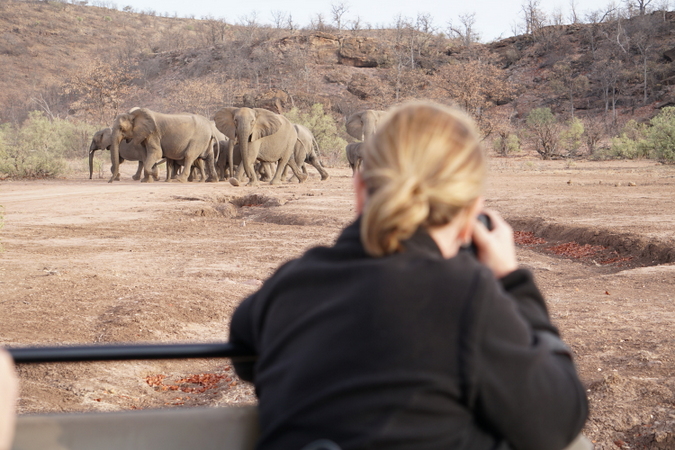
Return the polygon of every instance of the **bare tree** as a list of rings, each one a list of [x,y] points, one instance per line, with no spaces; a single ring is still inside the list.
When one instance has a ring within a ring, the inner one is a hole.
[[[625,0],[626,7],[630,13],[637,10],[638,14],[642,16],[646,14],[649,6],[653,0]],[[630,14],[633,15],[635,14]]]
[[[547,19],[546,13],[540,9],[540,0],[526,0],[521,6],[521,12],[522,10],[525,26],[525,33],[536,37],[537,32],[546,25]]]
[[[514,94],[514,86],[504,78],[504,74],[501,70],[494,66],[478,60],[455,63],[441,66],[435,75],[436,79],[434,85],[439,87],[444,95],[455,102],[473,117],[477,122],[484,136],[488,136],[491,132],[494,124],[491,119],[486,113],[491,106],[508,99]]]
[[[594,68],[593,73],[595,77],[600,83],[605,103],[605,114],[609,113],[611,103],[612,119],[612,123],[616,124],[617,116],[616,107],[620,85],[623,80],[623,65],[621,61],[617,59],[603,59],[594,64]]]
[[[589,155],[593,155],[599,142],[600,142],[604,135],[606,126],[601,117],[595,116],[588,116],[583,118],[582,122],[584,126],[584,136],[586,145]]]
[[[207,16],[202,19],[201,23],[200,32],[207,46],[215,46],[224,42],[225,38],[225,32],[228,26],[223,19],[216,19],[211,16]]]
[[[362,29],[362,25],[360,16],[357,16],[357,17],[349,22],[349,29],[354,33],[356,33]]]
[[[45,113],[48,118],[52,121],[56,118],[50,106],[48,101],[47,101],[42,93],[38,93],[38,94],[30,98],[31,102],[37,106]]]
[[[350,9],[349,4],[343,1],[339,1],[331,4],[331,17],[338,31],[342,31],[343,21],[343,17]]]
[[[113,64],[99,60],[88,66],[84,71],[80,72],[67,82],[65,92],[77,96],[77,100],[70,106],[75,109],[80,109],[90,113],[97,112],[99,122],[110,122],[120,112],[120,108],[125,98],[130,94],[132,87],[131,83],[138,73],[131,69],[129,65],[123,63]]]
[[[240,24],[246,27],[256,28],[259,27],[258,18],[259,14],[256,10],[250,12],[250,14],[242,16],[239,19]]]
[[[559,92],[568,97],[570,108],[570,114],[573,119],[574,117],[574,99],[577,94],[582,94],[588,90],[589,82],[588,78],[584,75],[574,74],[569,63],[570,62],[559,62],[554,65],[553,70],[553,79],[551,85],[554,90]]]
[[[275,28],[280,29],[285,25],[287,18],[287,16],[285,12],[278,10],[275,10],[271,11],[272,18]]]
[[[321,13],[317,13],[314,17],[310,19],[310,29],[318,31],[326,31],[327,27],[324,15]]]
[[[461,40],[463,46],[468,47],[479,40],[479,34],[475,31],[476,19],[476,12],[459,14],[459,25],[453,25],[452,21],[448,21],[448,29],[451,35],[453,35]]]
[[[602,29],[601,24],[607,20],[614,12],[616,8],[612,7],[604,11],[600,10],[592,11],[585,16],[588,26],[584,28],[588,41],[594,61],[596,58],[596,53],[598,49],[598,43],[602,35]]]
[[[577,13],[577,7],[576,0],[570,0],[569,3],[570,11],[569,15],[569,19],[570,23],[575,24],[581,23]]]

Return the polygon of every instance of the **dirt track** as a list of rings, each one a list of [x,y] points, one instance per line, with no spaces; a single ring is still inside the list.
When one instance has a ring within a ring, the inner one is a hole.
[[[130,179],[133,168],[123,166],[123,181],[110,185],[103,179],[88,180],[83,173],[64,180],[0,182],[0,205],[4,206],[5,226],[0,235],[5,252],[0,254],[0,345],[10,346],[116,342],[178,342],[227,340],[229,316],[239,301],[269,276],[278,265],[314,245],[329,244],[353,217],[350,169],[332,169],[330,180],[321,183],[315,171],[307,184],[234,188],[228,184],[166,183],[141,184]],[[592,412],[586,431],[600,449],[632,448],[675,449],[675,305],[675,168],[647,162],[580,162],[575,164],[511,158],[492,160],[487,205],[501,211],[518,231],[535,233],[521,235],[519,253],[522,265],[532,268],[549,302],[551,313],[567,342],[573,347],[581,376],[589,390]],[[237,381],[226,361],[198,361],[41,365],[20,367],[22,386],[20,412],[111,410],[188,405],[219,405],[254,401],[250,386]],[[587,253],[581,258],[560,256],[565,251],[575,256]]]

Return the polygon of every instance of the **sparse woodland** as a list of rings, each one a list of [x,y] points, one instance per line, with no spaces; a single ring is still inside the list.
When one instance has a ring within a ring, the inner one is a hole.
[[[368,29],[357,20],[346,23],[336,3],[331,20],[318,14],[311,24],[299,28],[287,13],[271,12],[275,25],[263,25],[254,16],[232,24],[215,18],[194,19],[158,16],[152,11],[139,12],[128,6],[118,10],[107,5],[93,6],[53,1],[28,2],[0,0],[0,172],[0,176],[49,176],[64,171],[64,161],[35,167],[22,156],[29,146],[34,159],[39,152],[47,159],[86,158],[87,135],[111,123],[116,115],[138,105],[166,113],[189,112],[210,116],[225,105],[259,107],[294,116],[306,124],[324,124],[322,156],[329,164],[343,164],[344,143],[351,140],[344,131],[344,116],[363,108],[384,109],[409,99],[426,99],[459,105],[475,118],[485,137],[486,147],[503,156],[520,152],[536,152],[543,158],[629,158],[648,157],[671,162],[675,157],[658,139],[675,129],[673,114],[662,109],[675,103],[675,34],[675,12],[649,10],[649,4],[627,1],[621,6],[567,19],[542,11],[537,0],[526,0],[521,6],[522,21],[515,37],[485,44],[477,41],[474,15],[463,15],[457,23],[435,24],[429,15],[395,19],[388,28]],[[28,137],[29,129],[46,130],[58,127],[61,142],[54,144],[52,138]],[[327,132],[324,115],[336,125]],[[47,140],[40,148],[26,142]]]

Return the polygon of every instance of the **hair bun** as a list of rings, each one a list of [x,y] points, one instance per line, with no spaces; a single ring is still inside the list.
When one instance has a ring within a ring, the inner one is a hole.
[[[392,112],[382,124],[375,135],[366,141],[361,176],[367,188],[369,196],[364,208],[361,226],[361,238],[367,252],[376,257],[400,251],[402,241],[410,237],[420,227],[442,226],[452,221],[459,211],[468,206],[481,194],[485,172],[485,158],[472,122],[465,114],[457,110],[430,103],[415,103],[402,106]]]

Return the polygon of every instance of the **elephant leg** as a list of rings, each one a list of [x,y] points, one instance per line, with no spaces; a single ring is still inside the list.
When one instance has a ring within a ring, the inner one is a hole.
[[[111,166],[111,172],[113,175],[112,181],[120,181],[120,176],[119,170],[115,175],[114,171],[114,168],[115,167]],[[124,159],[120,157],[119,160],[120,166],[124,161]]]
[[[191,143],[186,150],[184,156],[183,165],[183,169],[180,175],[176,176],[176,180],[183,183],[188,181],[188,178],[191,172],[192,165],[197,159],[196,154],[197,156],[201,153],[195,151],[195,144]]]
[[[321,176],[321,180],[324,181],[328,179],[329,175],[322,165],[320,161],[314,152],[309,154],[307,159],[310,164],[315,167]],[[303,163],[302,167],[304,172],[306,173],[305,165]]]
[[[244,165],[243,160],[238,166],[236,172],[233,177],[229,178],[229,182],[234,186],[240,186],[240,181],[242,177],[244,170]]]
[[[166,177],[165,182],[170,182],[173,176],[173,170],[174,172],[175,165],[174,161],[170,159],[166,159]]]
[[[217,176],[219,181],[224,181],[227,175],[226,170],[227,172],[227,166],[226,168],[227,163],[226,159],[223,157],[223,153],[222,152],[215,164],[216,176]]]
[[[144,163],[145,174],[141,181],[146,183],[154,181],[151,175],[153,171],[153,167],[162,157],[162,150],[160,145],[158,139],[149,138],[146,142],[146,157]]]
[[[289,154],[281,159],[279,161],[275,175],[270,184],[280,184],[283,172],[286,166],[289,165],[294,174],[300,181],[300,183],[304,182],[307,176],[302,173],[299,169],[297,164],[292,156],[292,152],[289,152]]]
[[[273,163],[269,162],[262,162],[261,165],[261,172],[260,170],[261,175],[264,175],[264,177],[261,177],[261,181],[268,181],[272,180],[275,170],[273,167]]]
[[[240,165],[241,167],[243,164],[243,169],[249,178],[248,186],[255,186],[258,184],[258,180],[256,172],[254,168],[254,164],[257,158],[257,151],[255,151],[255,157],[250,158],[249,152],[242,152],[242,161]],[[238,174],[239,176],[239,169]]]
[[[142,161],[139,161],[138,163],[138,167],[137,171],[132,177],[133,180],[137,180],[136,181],[141,179],[142,172],[144,167],[144,165]]]
[[[208,155],[206,160],[202,160],[203,164],[202,165],[202,175],[206,182],[219,182],[219,177],[215,167],[216,160],[214,155]],[[208,177],[205,176],[204,169],[205,165],[209,175]]]
[[[159,180],[159,166],[162,162],[163,163],[167,161],[163,158],[154,165],[152,170],[151,175],[155,182]]]

